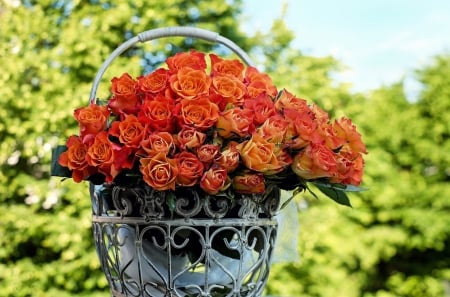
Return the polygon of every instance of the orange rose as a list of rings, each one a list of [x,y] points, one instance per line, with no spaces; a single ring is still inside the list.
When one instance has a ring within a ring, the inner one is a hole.
[[[87,135],[92,134],[96,134],[106,129],[107,127],[107,123],[110,112],[106,106],[99,106],[95,104],[91,104],[87,107],[78,108],[74,112],[74,117],[78,122],[80,131],[80,135],[83,139]]]
[[[166,62],[171,72],[176,72],[182,68],[187,67],[193,69],[202,70],[206,69],[205,54],[194,50],[189,51],[191,52],[180,52],[171,57],[167,58]]]
[[[149,186],[158,191],[175,190],[175,184],[178,173],[178,168],[177,168],[175,160],[167,158],[166,154],[161,152],[155,155],[150,158],[144,158],[140,159],[140,171],[143,175],[143,179]]]
[[[246,86],[237,78],[233,76],[227,75],[220,75],[212,77],[212,84],[215,90],[218,94],[224,98],[227,104],[231,104],[235,106],[241,106],[244,101],[244,96],[246,93]]]
[[[335,154],[328,148],[324,145],[320,145],[312,143],[303,150],[298,153],[294,158],[291,168],[298,176],[307,180],[312,179],[327,177],[331,177],[337,174],[337,163]]]
[[[189,149],[194,149],[199,147],[203,144],[206,139],[206,134],[203,133],[193,128],[185,127],[176,135],[176,143],[178,147],[182,150]]]
[[[203,163],[199,160],[195,154],[185,151],[183,151],[175,156],[175,160],[177,165],[178,171],[176,182],[178,185],[187,187],[195,185],[203,175],[204,168]]]
[[[80,137],[76,136],[71,136],[67,141],[66,145],[68,149],[59,156],[58,163],[62,166],[66,167],[72,171],[72,177],[74,181],[78,183],[85,179],[96,171],[94,168],[89,166],[86,160],[87,147],[81,141]]]
[[[241,81],[243,81],[244,75],[244,71],[245,67],[243,63],[240,61],[236,59],[231,60],[225,59],[223,59],[218,56],[214,54],[210,54],[209,56],[211,61],[211,75],[220,74],[224,75],[222,74],[230,75],[236,78]]]
[[[211,83],[211,78],[206,74],[204,70],[198,70],[190,68],[181,68],[178,72],[170,77],[170,85],[172,90],[180,97],[188,99],[192,99],[199,96],[208,94]]]
[[[113,122],[109,131],[109,134],[113,136],[118,137],[119,140],[124,146],[137,149],[140,145],[141,142],[144,138],[146,129],[139,121],[135,115],[127,115],[123,121],[117,121]]]
[[[160,152],[170,155],[175,149],[174,139],[170,133],[166,132],[155,132],[142,141],[141,144],[142,149],[146,154],[147,156],[151,156],[156,154]]]
[[[273,143],[278,144],[282,143],[284,141],[288,126],[288,122],[279,114],[275,114],[267,119],[257,130],[256,134],[257,133],[269,142]]]
[[[303,110],[298,110],[289,108],[284,110],[284,114],[285,118],[288,122],[286,137],[286,142],[290,148],[295,149],[300,149],[305,147],[312,142],[319,143],[323,140],[320,136],[317,131],[317,124],[312,114]]]
[[[220,153],[220,148],[218,145],[210,144],[205,144],[196,149],[196,153],[199,160],[208,167],[219,155]]]
[[[277,90],[270,77],[268,74],[259,72],[255,67],[249,66],[246,71],[245,76],[245,80],[247,83],[247,92],[249,98],[254,98],[262,93],[266,93],[274,98],[277,94]]]
[[[90,166],[97,167],[99,172],[105,175],[107,182],[110,182],[118,173],[114,166],[114,151],[113,144],[108,138],[108,134],[105,130],[96,135],[94,140],[88,149],[86,156],[87,162]]]
[[[168,83],[169,74],[167,69],[160,68],[152,72],[147,75],[139,77],[138,80],[138,88],[144,93],[156,94],[163,91],[167,87]]]
[[[263,93],[252,99],[245,100],[244,107],[245,108],[253,111],[254,115],[254,123],[258,126],[265,122],[268,118],[276,113],[273,101],[266,93]]]
[[[275,154],[275,144],[267,141],[258,134],[253,134],[252,138],[248,141],[246,141],[237,145],[237,149],[239,152],[245,166],[250,169],[259,172],[269,175],[274,174],[278,172],[283,169],[277,158]]]
[[[342,117],[344,118],[337,120],[336,119],[333,125],[333,128],[337,136],[345,141],[345,145],[343,150],[349,150],[355,153],[367,153],[366,146],[362,141],[361,136],[357,131],[355,126],[350,119]]]
[[[230,142],[230,143],[227,148],[222,151],[216,161],[220,166],[226,169],[228,173],[232,172],[233,171],[239,166],[240,158],[239,152],[236,147],[237,146],[237,142]]]
[[[293,109],[298,111],[299,112],[312,112],[309,106],[308,105],[306,100],[299,98],[298,98],[285,89],[283,89],[277,97],[275,101],[275,108],[280,111],[284,110],[285,109]]]
[[[143,123],[145,123],[150,131],[158,131],[173,132],[175,125],[175,118],[173,114],[174,104],[173,100],[169,98],[161,96],[156,96],[154,100],[145,100],[138,114],[138,119]]]
[[[265,191],[265,183],[263,174],[252,174],[248,173],[246,174],[238,175],[233,178],[233,187],[236,192],[244,194],[251,194],[264,193]]]
[[[331,178],[330,181],[334,183],[338,183],[350,185],[359,186],[362,180],[364,164],[364,160],[361,154],[357,154],[346,152],[341,151],[337,157],[337,175]]]
[[[200,187],[207,193],[211,195],[215,195],[224,190],[230,185],[228,178],[226,169],[221,167],[219,165],[213,166],[207,171],[203,175],[200,181]]]
[[[252,111],[247,109],[243,109],[236,107],[222,112],[217,121],[216,126],[218,133],[221,137],[228,138],[235,137],[233,136],[244,137],[249,136],[254,131],[255,127],[253,123],[253,119],[254,115]]]
[[[124,73],[121,77],[118,78],[116,77],[112,79],[112,85],[111,90],[113,97],[109,100],[108,105],[115,114],[126,113],[134,113],[138,110],[140,102],[137,93],[137,81],[132,78],[128,73]]]
[[[201,97],[195,100],[183,99],[177,105],[178,118],[178,122],[180,126],[194,127],[199,130],[203,131],[213,126],[216,122],[219,116],[219,110],[216,104],[212,103],[207,97]]]

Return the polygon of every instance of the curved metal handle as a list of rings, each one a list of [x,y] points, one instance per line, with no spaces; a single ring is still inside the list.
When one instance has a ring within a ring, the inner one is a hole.
[[[203,29],[191,27],[164,27],[145,31],[130,39],[123,43],[113,51],[110,55],[104,62],[95,76],[91,90],[89,100],[90,103],[96,103],[96,94],[101,78],[106,70],[115,58],[131,47],[139,42],[145,43],[144,42],[166,37],[191,37],[201,39],[215,43],[221,44],[232,50],[234,52],[249,66],[254,66],[254,64],[246,52],[232,41],[218,34],[218,33]]]

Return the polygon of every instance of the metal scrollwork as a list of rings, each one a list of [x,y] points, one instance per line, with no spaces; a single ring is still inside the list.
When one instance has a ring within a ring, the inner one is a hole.
[[[174,297],[197,296],[222,297],[260,297],[268,277],[271,257],[277,232],[277,223],[271,214],[279,200],[279,191],[273,191],[264,195],[235,195],[234,200],[225,197],[207,196],[191,189],[174,192],[175,196],[169,198],[166,192],[155,191],[146,186],[126,187],[113,186],[109,188],[91,191],[93,201],[98,204],[101,200],[101,209],[93,210],[93,226],[95,243],[100,260],[114,297]],[[174,203],[171,210],[167,203],[172,199]]]

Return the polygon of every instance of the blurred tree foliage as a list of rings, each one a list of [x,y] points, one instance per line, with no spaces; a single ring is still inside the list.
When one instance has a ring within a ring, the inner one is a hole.
[[[409,296],[448,296],[450,284],[450,189],[448,185],[450,172],[450,56],[437,56],[432,64],[417,72],[417,77],[424,87],[417,101],[411,102],[406,99],[401,82],[380,88],[367,97],[349,92],[348,85],[335,83],[332,75],[343,67],[332,57],[310,57],[289,46],[294,36],[281,19],[275,21],[270,32],[248,36],[240,31],[241,1],[214,0],[210,1],[176,0],[153,1],[63,0],[0,0],[0,66],[0,187],[0,296],[108,296],[107,284],[100,270],[91,235],[90,208],[87,186],[49,177],[51,149],[77,130],[72,115],[73,108],[86,104],[93,77],[104,60],[120,43],[142,31],[162,26],[179,25],[198,26],[218,32],[234,41],[250,53],[264,70],[269,72],[278,86],[318,104],[334,116],[348,115],[357,124],[368,146],[365,186],[371,190],[358,195],[352,195],[353,210],[338,206],[326,199],[316,200],[306,195],[299,200],[300,239],[299,244],[300,262],[274,265],[267,289],[267,294],[283,296],[351,296],[378,297]],[[108,95],[108,82],[114,75],[127,71],[135,75],[151,69],[169,54],[181,49],[194,48],[226,53],[222,48],[187,38],[173,38],[135,47],[116,60],[106,73],[98,93],[99,98]]]

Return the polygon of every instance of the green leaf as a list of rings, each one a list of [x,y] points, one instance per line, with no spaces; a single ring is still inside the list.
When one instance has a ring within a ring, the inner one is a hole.
[[[67,151],[67,147],[64,145],[59,145],[52,151],[51,170],[51,176],[67,177],[71,177],[72,175],[71,171],[66,167],[61,166],[58,162],[59,157],[63,152]]]
[[[349,199],[347,195],[343,189],[336,187],[331,186],[327,186],[321,183],[314,183],[315,185],[320,191],[333,200],[338,203],[347,206],[352,207]]]

